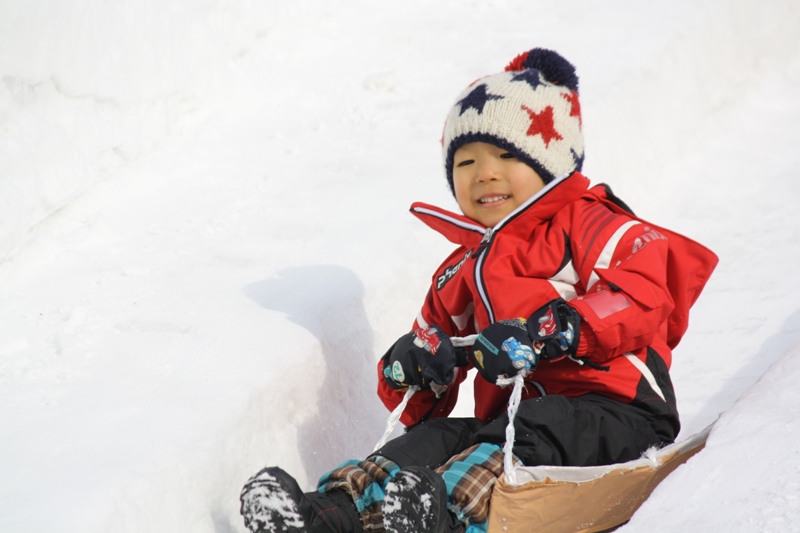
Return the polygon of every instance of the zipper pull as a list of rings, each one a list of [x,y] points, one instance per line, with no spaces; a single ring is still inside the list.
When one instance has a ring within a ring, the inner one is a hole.
[[[492,238],[494,232],[494,228],[487,228],[485,233],[480,242],[475,254],[472,256],[475,258],[479,257],[484,250],[488,247]]]

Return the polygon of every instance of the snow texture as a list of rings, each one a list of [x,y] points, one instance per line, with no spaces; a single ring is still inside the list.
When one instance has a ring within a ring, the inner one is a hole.
[[[456,209],[444,178],[439,143],[444,118],[457,93],[481,75],[498,72],[519,53],[537,45],[558,50],[578,67],[587,150],[584,171],[595,183],[607,182],[639,215],[705,243],[720,256],[720,265],[692,313],[690,330],[676,351],[672,370],[686,437],[721,417],[704,450],[662,483],[622,532],[697,531],[800,531],[800,421],[797,383],[800,379],[800,213],[800,132],[800,4],[793,0],[544,1],[300,0],[295,2],[108,0],[0,2],[0,532],[244,533],[238,498],[243,482],[265,465],[281,465],[309,490],[319,475],[346,459],[365,456],[380,436],[388,414],[375,396],[375,362],[415,318],[434,269],[452,246],[406,212],[414,199]],[[456,414],[469,415],[471,390],[465,387]]]

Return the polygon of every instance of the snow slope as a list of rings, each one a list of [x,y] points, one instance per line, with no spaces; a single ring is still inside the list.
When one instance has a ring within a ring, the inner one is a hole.
[[[795,382],[800,381],[800,281],[793,275],[800,253],[798,198],[800,95],[800,7],[793,1],[684,0],[656,5],[628,0],[605,2],[442,1],[302,0],[290,3],[197,0],[167,3],[88,0],[74,4],[31,0],[0,5],[0,532],[245,532],[238,513],[238,492],[245,479],[264,464],[280,464],[310,488],[317,476],[341,460],[366,454],[381,434],[387,413],[374,396],[374,362],[414,318],[432,271],[451,246],[405,212],[413,199],[455,208],[442,176],[438,147],[442,120],[455,95],[474,78],[500,69],[516,54],[536,45],[556,48],[579,67],[587,148],[586,174],[596,182],[608,182],[639,214],[702,241],[720,255],[721,264],[693,312],[692,327],[676,353],[673,374],[686,434],[699,430],[724,412],[705,450],[667,480],[622,531],[800,531],[800,422]],[[469,414],[469,397],[456,410]]]

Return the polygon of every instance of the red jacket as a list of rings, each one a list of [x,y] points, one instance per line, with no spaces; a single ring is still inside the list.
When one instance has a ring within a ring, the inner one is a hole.
[[[523,399],[548,393],[575,397],[592,391],[626,402],[635,402],[669,421],[677,434],[678,416],[668,370],[671,364],[671,351],[678,343],[688,324],[688,312],[716,265],[716,255],[694,241],[635,217],[602,185],[589,189],[589,180],[578,172],[552,183],[491,230],[470,219],[420,202],[412,205],[411,212],[459,246],[438,268],[415,326],[437,325],[452,337],[474,334],[497,320],[524,317],[550,301],[561,296],[580,313],[582,342],[578,354],[607,369],[593,368],[570,359],[541,362],[529,379]],[[433,417],[447,416],[455,405],[460,383],[466,378],[468,368],[459,368],[454,382],[438,403],[430,390],[420,391],[412,398],[401,419],[406,426],[414,423],[430,412]],[[475,375],[475,417],[490,422],[505,410],[510,392]],[[379,362],[378,394],[389,410],[399,405],[404,393],[391,389],[381,377],[382,369]]]

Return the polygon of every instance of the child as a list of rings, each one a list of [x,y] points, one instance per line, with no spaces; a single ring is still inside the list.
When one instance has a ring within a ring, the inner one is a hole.
[[[636,459],[649,447],[672,443],[680,428],[670,373],[671,353],[688,326],[688,312],[717,263],[714,254],[689,239],[639,219],[603,185],[591,187],[580,171],[584,154],[577,76],[573,66],[554,51],[534,49],[517,57],[503,72],[476,81],[458,97],[446,120],[443,143],[446,177],[463,216],[416,202],[411,212],[459,246],[438,270],[412,331],[399,339],[379,362],[378,394],[389,410],[397,407],[409,385],[421,388],[405,408],[402,420],[410,429],[363,461],[349,461],[320,479],[318,492],[303,494],[295,481],[280,468],[266,468],[248,481],[242,493],[242,515],[252,532],[276,531],[486,532],[491,488],[502,471],[509,389],[496,386],[497,379],[523,373],[527,385],[515,419],[514,460],[524,465],[598,466]],[[473,366],[479,374],[474,383],[475,419],[446,418],[456,404],[459,387]],[[454,347],[451,337],[460,337],[480,333],[471,349]]]

